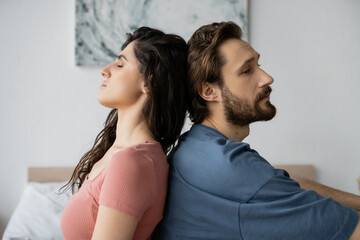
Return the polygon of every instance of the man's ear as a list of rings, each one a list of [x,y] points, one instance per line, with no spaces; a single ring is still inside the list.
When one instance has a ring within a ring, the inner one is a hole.
[[[220,91],[219,87],[215,84],[213,84],[208,82],[204,82],[201,84],[201,88],[198,93],[205,101],[212,102],[216,102],[220,101],[220,97],[219,95]]]

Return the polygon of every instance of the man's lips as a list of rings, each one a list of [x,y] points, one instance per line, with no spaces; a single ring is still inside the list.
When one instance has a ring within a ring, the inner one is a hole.
[[[258,101],[260,101],[266,99],[270,99],[270,95],[272,91],[271,87],[267,86],[267,88],[266,86],[258,96]]]
[[[268,99],[269,101],[270,97],[270,93],[268,94],[261,99],[261,100]]]

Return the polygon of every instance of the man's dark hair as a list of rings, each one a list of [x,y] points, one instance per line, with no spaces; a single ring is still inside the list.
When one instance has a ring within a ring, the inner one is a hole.
[[[221,67],[224,65],[225,61],[224,57],[220,54],[219,49],[220,45],[226,40],[235,38],[236,39],[241,39],[242,33],[241,28],[233,22],[221,22],[219,23],[214,23],[200,27],[192,36],[188,42],[189,51],[188,54],[188,92],[189,96],[188,103],[190,118],[194,123],[201,123],[209,113],[206,102],[199,94],[203,82],[215,83],[222,87],[223,81],[221,74]]]

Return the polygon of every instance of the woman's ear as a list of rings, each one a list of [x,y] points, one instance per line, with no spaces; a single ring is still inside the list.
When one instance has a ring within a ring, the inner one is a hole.
[[[146,86],[145,81],[144,79],[141,84],[141,91],[145,94],[149,93],[149,91],[150,91],[148,86]],[[148,83],[151,84],[152,84],[152,74],[151,76],[150,74]]]
[[[216,102],[220,101],[219,96],[220,89],[219,88],[216,84],[213,84],[208,82],[204,82],[201,84],[201,88],[198,93],[205,101],[214,102],[214,101]]]
[[[141,92],[144,94],[148,94],[149,93],[149,89],[148,86],[145,86],[145,82],[144,81],[141,85]]]

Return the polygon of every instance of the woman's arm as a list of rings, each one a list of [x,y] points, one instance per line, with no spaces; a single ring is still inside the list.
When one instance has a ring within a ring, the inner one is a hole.
[[[359,212],[360,212],[360,196],[344,192],[312,181],[300,178],[295,177],[291,177],[299,183],[301,188],[307,190],[313,190],[323,197],[330,197],[336,201]]]
[[[92,237],[92,240],[131,240],[137,227],[138,221],[137,219],[131,216],[114,209],[104,206],[100,205],[99,208],[96,222],[94,230]]]

